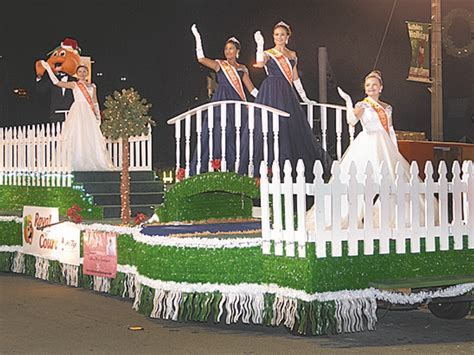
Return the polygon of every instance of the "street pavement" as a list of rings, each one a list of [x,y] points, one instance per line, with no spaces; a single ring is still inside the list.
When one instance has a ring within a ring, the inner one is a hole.
[[[436,318],[428,310],[396,311],[378,310],[379,320],[376,331],[316,337],[300,337],[291,335],[283,326],[275,328],[263,326],[238,324],[230,325],[207,323],[183,323],[148,318],[133,310],[131,301],[79,288],[73,288],[15,274],[0,273],[0,354],[84,354],[88,353],[105,354],[316,354],[320,353],[331,354],[357,353],[364,354],[470,354],[474,354],[474,321],[473,317],[460,320],[444,320]],[[135,331],[129,330],[129,326],[142,326],[143,330]]]

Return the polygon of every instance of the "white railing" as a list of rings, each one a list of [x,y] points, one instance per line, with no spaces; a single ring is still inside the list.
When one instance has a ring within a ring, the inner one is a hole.
[[[213,148],[214,108],[220,108],[221,144],[222,149],[221,166],[221,171],[238,170],[240,159],[240,145],[243,111],[247,115],[249,122],[249,172],[253,172],[253,165],[260,162],[253,162],[253,130],[256,117],[261,117],[262,121],[264,149],[263,153],[265,162],[268,156],[268,140],[273,138],[274,156],[278,156],[278,140],[279,132],[278,117],[289,117],[287,113],[274,108],[258,104],[238,101],[222,101],[218,102],[212,102],[193,109],[169,120],[168,124],[175,124],[176,152],[176,169],[178,170],[184,162],[185,177],[189,176],[191,157],[192,152],[197,151],[197,165],[196,170],[199,174],[202,164],[208,164],[208,170],[212,172]],[[346,124],[345,114],[346,110],[345,106],[326,104],[313,104],[301,103],[306,113],[308,121],[313,130],[321,139],[321,143],[324,149],[328,150],[328,141],[335,146],[335,151],[337,159],[341,158],[343,151],[354,138],[355,128]],[[226,159],[226,141],[227,113],[230,104],[234,107],[236,162],[235,167],[228,167]],[[204,133],[209,135],[209,162],[201,162],[201,137]],[[203,112],[207,112],[208,126],[208,132],[202,132],[203,122]],[[273,132],[268,132],[269,114],[273,122]],[[257,111],[261,111],[261,116],[255,115]],[[334,135],[330,140],[328,134]],[[314,126],[315,121],[319,124]]]
[[[316,257],[326,257],[326,245],[330,243],[331,255],[337,257],[343,255],[343,242],[347,243],[349,256],[361,254],[368,255],[374,254],[374,241],[378,241],[380,254],[390,254],[390,242],[394,240],[396,253],[419,253],[421,240],[424,239],[426,252],[435,251],[436,245],[435,239],[439,238],[439,250],[450,250],[449,239],[453,237],[455,250],[464,249],[463,238],[467,235],[469,249],[474,249],[474,169],[472,161],[464,161],[462,170],[458,162],[453,163],[451,181],[447,180],[447,170],[445,162],[441,162],[438,169],[439,177],[435,182],[433,178],[433,168],[431,162],[427,162],[424,170],[426,177],[422,182],[418,177],[418,167],[414,161],[410,168],[410,179],[406,180],[401,166],[397,165],[395,182],[389,177],[387,168],[383,163],[379,170],[375,172],[369,163],[365,172],[365,181],[358,181],[356,167],[352,166],[348,177],[341,177],[339,163],[334,161],[331,180],[325,183],[321,176],[323,172],[320,161],[316,161],[313,172],[316,177],[312,183],[305,183],[305,168],[303,162],[299,161],[296,168],[297,176],[294,183],[292,176],[292,168],[289,162],[285,163],[283,177],[277,164],[273,164],[271,180],[267,176],[267,167],[263,162],[260,168],[260,178],[263,252],[269,254],[273,242],[275,255],[295,256],[295,249],[299,257],[306,257],[306,242],[316,243]],[[315,207],[308,218],[306,202],[308,197],[314,198]],[[363,250],[358,250],[358,241],[363,241]],[[306,224],[312,222],[314,226],[311,232]]]
[[[51,186],[56,186],[57,181],[62,181],[71,174],[71,152],[66,149],[67,145],[61,135],[63,122],[23,126],[0,128],[0,183],[7,184],[32,184],[35,179],[35,184],[50,181]],[[137,136],[129,138],[130,158],[130,170],[152,170],[152,147],[151,128],[149,128],[148,133],[141,136]],[[121,152],[122,145],[121,140],[112,141],[107,139],[106,145],[112,161],[117,168],[122,166]]]
[[[328,143],[334,144],[337,160],[341,159],[343,153],[349,144],[354,140],[355,130],[354,126],[348,125],[346,122],[346,107],[338,105],[317,103],[316,104],[308,103],[301,103],[302,106],[306,113],[307,119],[315,134],[321,138],[321,144],[324,149],[328,151]],[[315,122],[319,123],[318,125],[314,125]]]
[[[221,144],[220,171],[238,171],[240,162],[240,149],[242,121],[242,113],[245,109],[248,120],[249,136],[249,171],[253,171],[253,151],[254,139],[253,135],[256,117],[260,117],[262,121],[263,147],[263,158],[266,162],[268,158],[268,140],[273,138],[273,150],[274,156],[279,156],[279,117],[289,117],[289,114],[280,110],[259,104],[247,102],[229,100],[227,101],[212,102],[205,104],[173,118],[167,121],[169,125],[175,124],[176,154],[176,171],[182,167],[182,161],[184,161],[185,177],[189,176],[191,157],[191,152],[196,151],[197,160],[196,167],[196,172],[200,173],[202,164],[208,164],[208,170],[213,172],[212,161],[214,159],[213,150],[214,108],[220,108]],[[234,109],[236,162],[234,167],[227,166],[226,145],[227,113],[230,106]],[[209,134],[209,162],[201,162],[201,138],[202,134]],[[208,132],[202,132],[203,122],[203,112],[207,113]],[[268,124],[270,119],[272,120],[273,132],[268,133]],[[184,140],[182,140],[182,127],[184,123]],[[196,138],[196,146],[192,145],[194,135]],[[181,155],[184,150],[184,159]]]

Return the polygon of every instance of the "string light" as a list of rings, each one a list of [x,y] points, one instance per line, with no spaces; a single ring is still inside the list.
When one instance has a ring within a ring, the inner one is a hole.
[[[139,93],[132,88],[128,89],[124,89],[120,92],[116,91],[111,95],[106,97],[104,115],[105,119],[102,124],[101,128],[105,136],[112,139],[122,139],[122,165],[120,189],[121,193],[121,218],[123,224],[129,224],[131,215],[130,202],[130,182],[129,169],[130,155],[128,141],[131,136],[147,134],[150,126],[155,124],[148,114],[148,112],[152,105],[148,103],[146,99],[142,99]]]

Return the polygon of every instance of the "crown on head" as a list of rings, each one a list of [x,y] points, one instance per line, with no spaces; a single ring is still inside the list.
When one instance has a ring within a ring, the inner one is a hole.
[[[291,29],[289,25],[283,21],[278,22],[274,27],[276,28],[277,27],[285,27],[287,29],[289,33],[291,33]]]
[[[233,42],[238,44],[239,45],[240,45],[240,41],[235,37],[231,37],[225,42]]]
[[[381,74],[381,72],[377,70],[374,70],[370,72],[365,78],[366,81],[369,78],[373,77],[377,78],[380,82],[381,83],[383,82]]]

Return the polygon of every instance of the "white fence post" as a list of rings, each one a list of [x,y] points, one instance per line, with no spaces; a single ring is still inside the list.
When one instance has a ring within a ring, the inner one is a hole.
[[[270,216],[269,193],[269,184],[267,174],[268,169],[266,163],[261,161],[260,168],[260,193],[261,205],[262,227],[262,252],[265,254],[270,254],[271,245],[270,226]]]
[[[462,250],[463,246],[463,228],[462,203],[463,183],[460,176],[461,172],[460,166],[458,161],[454,161],[452,168],[452,173],[453,175],[451,183],[452,189],[452,201],[453,213],[452,228],[454,240],[454,250]]]
[[[283,186],[284,202],[285,224],[283,233],[285,242],[286,255],[290,257],[295,257],[295,247],[294,242],[295,238],[294,219],[293,194],[293,186],[292,169],[290,161],[286,160],[284,164],[284,182]]]
[[[283,244],[282,231],[283,227],[282,218],[282,208],[281,203],[282,199],[281,188],[281,184],[280,169],[278,160],[274,160],[272,167],[272,178],[271,187],[270,191],[272,195],[273,219],[273,226],[271,234],[272,238],[274,242],[275,255],[283,255]]]
[[[464,210],[465,214],[465,222],[467,226],[466,231],[467,236],[468,235],[468,249],[474,249],[474,165],[472,161],[468,161],[463,164],[463,181],[466,185],[465,202],[465,206]]]
[[[306,255],[307,230],[306,225],[306,189],[305,172],[305,168],[303,160],[299,159],[297,163],[296,170],[297,174],[296,181],[296,186],[297,216],[297,228],[296,237],[298,248],[298,257],[305,257]]]
[[[440,241],[440,250],[444,251],[449,250],[449,240],[448,207],[448,195],[447,170],[446,163],[443,161],[441,161],[438,168],[439,177],[438,182],[439,188],[438,186],[439,192],[438,198],[440,203],[440,217],[439,215],[440,223],[439,239]]]

